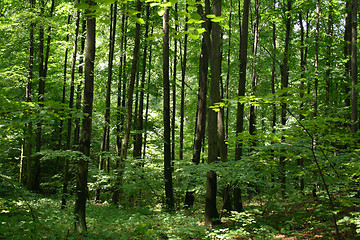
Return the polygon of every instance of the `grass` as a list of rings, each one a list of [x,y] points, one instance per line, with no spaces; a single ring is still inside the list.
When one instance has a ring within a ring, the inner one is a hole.
[[[308,198],[288,199],[284,202],[276,201],[262,201],[253,199],[245,205],[245,212],[241,213],[232,212],[223,215],[221,225],[212,228],[203,224],[203,211],[194,209],[205,209],[200,203],[192,210],[179,209],[173,213],[163,212],[160,205],[149,206],[115,207],[107,203],[97,204],[89,199],[87,207],[87,215],[88,233],[80,235],[73,231],[73,202],[69,201],[68,207],[60,211],[60,199],[55,196],[46,196],[29,192],[20,186],[13,186],[3,181],[0,186],[0,239],[121,239],[268,239],[335,239],[335,234],[330,212],[325,201]],[[341,235],[343,239],[359,239],[360,219],[359,210],[353,206],[348,208],[342,207],[338,217]]]

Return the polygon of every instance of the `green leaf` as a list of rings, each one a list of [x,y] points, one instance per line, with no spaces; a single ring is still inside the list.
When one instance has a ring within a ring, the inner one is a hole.
[[[191,34],[189,34],[190,38],[193,38],[191,39],[195,40],[199,39],[199,36],[194,34],[189,33]]]
[[[192,13],[190,15],[191,18],[197,20],[201,20],[201,16],[196,12]]]
[[[79,9],[85,10],[89,8],[89,4],[83,3],[79,3],[81,4],[76,4],[75,7]]]
[[[139,24],[145,24],[145,21],[141,18],[134,17],[135,22]]]
[[[128,10],[128,15],[131,16],[133,16],[141,12],[137,11],[138,10],[130,10],[129,12]]]
[[[198,34],[202,34],[202,33],[206,32],[205,28],[198,28],[200,29],[196,29],[196,30]]]
[[[161,3],[161,7],[171,7],[172,5],[172,3],[170,2],[166,2],[162,4]]]
[[[216,17],[214,17],[214,18],[210,20],[213,22],[219,22],[225,20],[225,18],[220,16]]]
[[[164,9],[160,9],[158,12],[159,17],[160,16],[164,16],[162,15],[166,12],[165,11]]]

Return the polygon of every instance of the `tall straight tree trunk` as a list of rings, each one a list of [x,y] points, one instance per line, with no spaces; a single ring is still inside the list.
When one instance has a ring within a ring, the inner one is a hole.
[[[33,76],[34,54],[34,32],[35,24],[32,20],[30,24],[29,37],[29,48],[28,71],[28,75],[26,89],[25,102],[32,102],[32,88]],[[25,134],[25,141],[24,146],[25,144],[26,166],[26,184],[29,189],[32,187],[32,180],[31,182],[32,176],[32,153],[33,143],[32,145],[33,137],[33,127],[32,122],[29,122],[26,127]],[[35,0],[30,0],[30,10],[33,15],[34,11],[35,5]]]
[[[289,47],[290,43],[291,25],[291,16],[292,0],[288,0],[287,3],[287,7],[285,15],[285,21],[286,31],[285,38],[284,55],[283,62],[281,68],[281,89],[285,89],[288,87],[289,75],[289,68],[288,64],[289,60]],[[285,172],[285,157],[282,155],[279,162],[280,164],[280,173],[281,193],[283,198],[285,198],[286,183]],[[281,106],[281,123],[284,127],[285,126],[287,121],[286,114],[287,103],[282,103]],[[285,141],[285,137],[283,135],[280,141],[284,142]]]
[[[39,33],[39,79],[38,98],[39,106],[43,106],[44,97],[45,91],[45,82],[47,74],[49,53],[50,52],[51,30],[51,25],[48,29],[47,36],[47,44],[45,53],[44,57],[44,49],[45,45],[44,41],[45,35],[45,31],[43,26],[40,26]],[[39,154],[34,160],[34,164],[32,176],[33,179],[31,189],[36,191],[40,190],[40,160],[41,156]],[[42,125],[40,121],[37,125],[36,134],[36,151],[38,154],[41,150],[42,142]],[[51,18],[55,7],[55,1],[53,0],[52,1],[50,12],[50,16]],[[44,12],[45,5],[44,0],[40,1],[41,8],[41,12]]]
[[[135,43],[134,47],[132,65],[131,69],[130,82],[128,89],[127,102],[127,110],[125,130],[124,138],[122,143],[119,167],[117,177],[117,185],[118,189],[115,190],[113,194],[113,204],[117,204],[119,200],[120,189],[122,186],[123,170],[125,166],[125,162],[127,155],[127,151],[129,143],[132,118],[133,95],[136,77],[137,65],[139,53],[140,43],[140,30],[141,26],[137,22],[135,32]],[[138,0],[137,3],[137,12],[141,12],[142,1]],[[140,16],[140,14],[137,14],[138,19]]]
[[[209,99],[209,105],[213,106],[220,101],[220,89],[219,89],[221,74],[221,30],[219,22],[213,22],[211,28],[212,28],[212,32],[210,60],[211,77]],[[219,121],[223,120],[218,118],[221,114],[221,110],[217,112],[210,108],[208,116],[208,164],[218,160],[219,152],[220,149],[220,156],[222,161],[226,161],[226,156],[221,146],[220,148],[220,144],[219,129]],[[212,170],[207,173],[206,199],[205,206],[205,224],[211,224],[213,225],[219,222],[219,217],[216,205],[217,181],[216,173]],[[212,4],[213,7],[212,12],[214,16],[221,16],[222,0],[214,0]]]
[[[169,48],[169,7],[164,7],[165,12],[163,16],[163,30],[164,34],[163,39],[163,104],[164,138],[164,170],[165,192],[165,205],[168,210],[174,210],[174,201],[172,180],[171,157],[170,120],[170,95],[169,56],[170,49]]]
[[[109,43],[108,66],[108,72],[106,88],[105,104],[104,119],[104,124],[101,145],[100,149],[99,166],[99,171],[102,171],[104,166],[104,156],[102,155],[103,151],[108,152],[110,143],[109,142],[110,129],[111,101],[111,87],[113,71],[113,65],[114,49],[116,30],[117,5],[117,1],[116,0],[115,3],[110,5],[110,30]],[[105,156],[105,168],[108,173],[109,170],[109,156]],[[96,195],[96,200],[99,200],[99,194]]]
[[[172,107],[171,126],[171,140],[172,138],[171,145],[171,158],[173,162],[175,158],[175,151],[176,145],[175,138],[175,134],[176,114],[176,85],[177,65],[177,61],[178,63],[177,56],[177,44],[178,42],[176,38],[174,38],[174,50],[173,69],[173,73],[172,92]],[[177,2],[175,5],[175,32],[179,31],[178,30],[178,19],[177,10],[178,12]]]
[[[354,135],[358,130],[359,126],[358,119],[357,106],[358,108],[357,98],[357,94],[358,94],[355,88],[356,88],[357,82],[357,31],[357,10],[358,0],[351,0],[351,68],[350,66],[351,72],[351,106],[351,115],[352,125],[351,129]]]
[[[181,68],[182,66],[181,85],[181,94],[180,115],[180,122],[179,151],[179,160],[183,160],[184,137],[184,126],[185,106],[185,79],[186,75],[187,57],[187,56],[188,34],[185,34],[184,39],[184,49],[182,63]],[[188,27],[187,20],[188,22],[188,17],[186,15],[184,31],[188,31]],[[186,12],[187,10],[188,4],[186,4]]]
[[[206,113],[207,111],[206,106],[207,86],[208,70],[210,50],[210,31],[211,33],[210,23],[204,22],[202,25],[202,27],[207,30],[202,34],[203,40],[202,38],[201,52],[199,62],[199,77],[198,96],[197,111],[196,115],[195,132],[194,142],[193,157],[192,161],[196,164],[200,163],[201,149],[205,148],[202,145],[205,138],[206,118]],[[198,12],[204,19],[207,14],[210,14],[210,4],[209,0],[205,0],[205,14],[201,4],[198,5]]]
[[[142,64],[142,68],[140,85],[140,89],[139,106],[138,113],[137,130],[140,132],[135,135],[134,152],[133,154],[134,158],[141,158],[143,135],[142,130],[143,132],[144,118],[143,114],[144,108],[144,93],[146,74],[148,47],[148,42],[144,42],[144,46]],[[148,38],[149,26],[150,7],[148,3],[146,6],[146,17],[145,34],[144,36],[146,40]]]
[[[90,10],[87,10],[87,24],[85,70],[84,102],[83,107],[83,111],[84,115],[82,123],[80,143],[79,150],[84,154],[78,161],[78,169],[76,181],[76,193],[74,215],[75,213],[75,220],[74,224],[75,230],[80,233],[87,231],[86,220],[86,203],[88,195],[87,183],[88,169],[88,159],[90,155],[92,125],[93,100],[94,84],[94,67],[96,44],[95,40],[96,38],[96,18],[92,15],[94,12]],[[96,3],[91,0],[88,0],[87,3],[90,7],[95,5]]]
[[[325,73],[326,89],[326,94],[325,105],[327,106],[326,113],[328,112],[328,108],[330,105],[330,101],[331,81],[331,73],[332,49],[333,23],[333,1],[331,0],[328,5],[328,10],[327,29],[327,33],[326,40],[327,38],[326,57],[326,69]]]
[[[320,2],[321,1],[317,0],[317,7],[316,14],[317,14],[315,30],[315,60],[314,64],[315,70],[314,89],[314,118],[316,118],[318,113],[318,85],[319,65],[319,41],[320,21]]]
[[[152,56],[152,45],[150,45],[149,52],[148,72],[147,87],[146,103],[145,118],[145,126],[147,126],[148,121],[149,103],[150,96],[149,92],[151,76],[151,72]],[[145,131],[144,136],[143,151],[142,155],[144,159],[146,155],[147,139],[147,131]],[[152,34],[153,32],[153,28],[152,26],[151,33]]]
[[[249,10],[250,0],[244,0],[243,8],[243,12],[242,25],[240,39],[240,52],[239,56],[240,62],[239,73],[239,77],[238,96],[240,97],[245,96],[246,71],[247,61],[248,32]],[[236,135],[237,136],[244,131],[244,125],[243,127],[244,117],[244,104],[238,102],[237,107]],[[235,151],[235,160],[240,160],[242,156],[242,149],[243,147],[241,143],[237,143]]]
[[[211,31],[212,38],[211,41],[210,66],[211,74],[210,88],[209,97],[209,106],[213,106],[220,101],[220,89],[219,89],[221,73],[221,31],[220,24],[216,22],[212,22]],[[208,113],[208,162],[211,163],[217,161],[219,156],[220,146],[219,128],[218,124],[220,111],[217,112],[212,109],[210,109]],[[213,2],[213,13],[216,17],[221,15],[221,1],[218,0]],[[221,155],[225,154],[220,152]]]
[[[114,49],[116,29],[117,5],[117,0],[115,3],[110,5],[110,19],[109,42],[108,65],[108,72],[106,88],[104,120],[103,132],[100,149],[99,163],[98,168],[100,174],[103,169],[105,163],[105,169],[108,173],[110,169],[109,162],[109,157],[107,153],[109,152],[110,140],[110,131],[111,99],[111,88],[113,69],[113,65]],[[100,185],[96,191],[95,200],[98,201],[100,200]],[[102,154],[106,152],[105,156]],[[105,162],[104,160],[105,157]]]
[[[303,111],[304,109],[304,95],[305,91],[304,84],[305,75],[307,62],[307,51],[308,47],[306,46],[305,45],[305,37],[308,38],[309,28],[308,14],[307,12],[307,17],[306,22],[307,20],[306,31],[306,36],[305,34],[302,13],[299,13],[300,35],[300,65],[301,73],[300,78],[301,76],[300,84],[299,89],[300,87],[300,98],[302,99],[300,105],[300,110]],[[304,179],[303,177],[300,177],[299,181],[299,185],[300,191],[303,191],[305,186]],[[304,159],[300,158],[297,163],[301,172],[303,169],[304,163]],[[299,119],[302,120],[305,118],[303,114],[300,114]]]
[[[84,18],[82,21],[82,32],[81,37],[79,63],[79,67],[78,72],[79,70],[79,76],[80,80],[77,86],[76,106],[76,110],[80,112],[81,106],[81,101],[82,97],[81,90],[82,92],[83,72],[83,65],[84,57],[85,43],[86,25],[86,21]],[[74,129],[74,136],[73,143],[74,149],[78,149],[79,148],[80,130],[80,120],[82,120],[78,117],[75,118]],[[81,15],[80,13],[79,20]]]
[[[232,21],[232,7],[233,3],[232,0],[230,0],[229,19],[228,39],[228,43],[227,62],[227,69],[225,85],[225,96],[224,94],[225,99],[229,99],[230,98],[229,93],[230,75],[231,61],[231,51],[232,51],[231,47]],[[228,138],[229,134],[229,107],[227,107],[225,117],[225,138]]]
[[[124,49],[126,49],[126,41],[125,30],[127,23],[127,18],[124,13],[122,14],[121,27],[120,53],[119,75],[118,80],[117,103],[116,129],[117,133],[116,140],[116,152],[119,157],[121,154],[121,148],[122,142],[121,133],[123,129],[123,124],[124,114],[122,113],[122,109],[125,108],[125,94],[126,84],[125,77],[126,55]],[[116,168],[118,168],[119,164],[119,160],[116,163]]]
[[[77,47],[79,30],[80,20],[80,12],[79,9],[76,13],[76,19],[75,30],[74,39],[73,52],[71,68],[70,92],[69,101],[69,109],[72,109],[74,106],[75,84],[75,73],[77,54]],[[68,183],[69,173],[69,157],[66,157],[65,160],[63,183],[62,202],[61,208],[64,209],[66,205]],[[72,115],[71,112],[67,123],[66,148],[65,146],[65,150],[70,150],[71,146],[72,124]]]
[[[256,84],[258,76],[256,63],[258,42],[259,38],[259,32],[258,28],[259,24],[259,0],[255,0],[255,9],[254,30],[254,34],[253,53],[253,57],[252,70],[251,91],[251,95],[256,95]],[[256,120],[255,109],[255,105],[251,105],[250,107],[249,128],[249,133],[252,135],[256,134],[255,133],[255,124]],[[253,146],[256,143],[252,143]]]

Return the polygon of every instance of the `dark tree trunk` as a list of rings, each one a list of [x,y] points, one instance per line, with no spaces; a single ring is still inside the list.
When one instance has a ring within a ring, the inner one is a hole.
[[[164,170],[165,192],[165,205],[168,210],[174,210],[174,201],[172,180],[171,157],[170,120],[170,94],[169,71],[169,7],[164,7],[165,12],[163,16],[163,30],[164,34],[163,39],[163,110],[164,132]]]
[[[120,160],[117,178],[117,188],[113,194],[113,204],[117,204],[119,200],[120,189],[122,186],[123,170],[125,166],[125,160],[127,156],[127,151],[129,143],[132,118],[133,95],[136,77],[137,64],[138,60],[140,44],[140,30],[141,26],[137,22],[135,32],[135,43],[134,47],[132,65],[131,69],[130,82],[127,93],[128,93],[127,98],[127,112],[126,119],[125,132],[121,150]],[[138,0],[137,3],[137,11],[141,12],[142,1]],[[137,17],[140,17],[140,14],[137,14]]]
[[[219,216],[216,205],[217,185],[217,176],[215,172],[211,170],[207,173],[207,183],[206,192],[205,213],[205,224],[208,225],[215,225],[220,223]]]
[[[243,13],[241,33],[240,40],[240,49],[239,56],[240,62],[239,73],[239,77],[238,96],[245,96],[246,71],[247,61],[248,32],[249,10],[250,0],[244,0],[243,9]],[[244,104],[238,102],[237,107],[237,111],[236,132],[236,136],[244,131],[244,125],[243,127],[244,117]],[[235,151],[235,160],[240,160],[242,156],[242,149],[243,147],[241,143],[237,143]]]
[[[93,94],[94,86],[94,67],[96,43],[95,44],[96,34],[96,20],[94,16],[89,14],[94,12],[87,9],[87,29],[86,46],[85,69],[84,103],[83,108],[84,117],[82,123],[80,143],[79,149],[84,155],[78,160],[78,169],[76,183],[76,190],[75,207],[74,211],[75,215],[75,231],[82,233],[87,231],[86,220],[86,203],[88,194],[87,187],[88,165],[88,158],[90,155],[91,138],[92,126]],[[88,0],[87,3],[91,6],[95,5],[94,1]]]
[[[220,89],[219,89],[221,74],[221,30],[219,22],[212,22],[211,31],[212,38],[211,43],[210,64],[211,76],[209,98],[209,106],[215,106],[216,103],[220,102]],[[217,161],[220,153],[223,161],[226,156],[224,152],[219,152],[222,148],[220,148],[219,123],[219,117],[220,111],[217,112],[212,109],[210,109],[208,113],[208,162],[211,163]],[[216,17],[221,15],[221,1],[218,0],[213,2],[213,13]]]
[[[351,18],[351,12],[352,12],[350,0],[346,0],[346,15],[345,22],[344,43],[344,49],[345,69],[344,73],[345,81],[345,92],[346,96],[345,101],[345,105],[349,108],[351,104],[350,99],[350,87],[351,83],[350,79],[350,75],[351,49],[351,42],[352,36],[351,38],[352,33]]]
[[[285,89],[288,87],[289,73],[289,68],[288,64],[289,60],[289,47],[290,43],[291,25],[291,16],[292,0],[288,0],[287,3],[287,7],[285,17],[286,33],[285,38],[284,55],[283,62],[281,68],[281,89]],[[283,198],[285,198],[286,183],[285,172],[285,158],[284,156],[280,156],[280,173],[281,193]],[[281,106],[281,123],[284,127],[285,126],[287,121],[286,114],[287,103],[282,103]],[[284,136],[282,136],[281,141],[284,142],[285,140]]]
[[[206,32],[203,33],[203,35],[199,65],[199,83],[198,98],[195,128],[195,135],[194,142],[193,157],[192,161],[196,164],[200,163],[200,160],[202,145],[203,140],[204,142],[205,136],[206,118],[207,106],[206,102],[207,90],[208,67],[209,63],[210,43],[210,24],[206,22],[202,23],[202,27],[206,29]],[[198,12],[204,19],[207,14],[210,14],[210,2],[207,0],[205,2],[205,15],[203,12],[202,5],[198,4]]]
[[[117,130],[116,143],[116,152],[119,157],[121,154],[121,148],[122,142],[121,133],[123,130],[123,126],[124,114],[122,113],[122,109],[125,108],[125,96],[126,84],[125,77],[126,55],[124,51],[125,48],[126,50],[126,41],[125,30],[127,23],[127,19],[125,15],[125,14],[122,15],[121,25],[121,29],[120,52],[120,56],[119,73],[118,82],[117,101],[116,132]],[[119,164],[119,160],[116,163],[116,168],[118,168]]]
[[[31,182],[32,176],[32,154],[33,142],[32,144],[33,138],[33,127],[32,122],[29,122],[26,127],[25,136],[25,143],[26,169],[26,184],[29,189],[31,189],[32,185],[32,180]],[[29,38],[29,44],[28,75],[26,89],[25,101],[27,102],[31,102],[32,100],[32,88],[33,76],[34,54],[34,32],[35,24],[33,21],[30,23]],[[35,0],[31,0],[30,3],[30,11],[33,12],[34,10],[35,4]]]
[[[187,33],[184,37],[184,48],[182,65],[181,88],[181,95],[180,116],[180,126],[179,147],[179,160],[183,160],[184,137],[184,126],[185,106],[185,78],[186,74],[187,58],[187,51],[188,39],[188,35]],[[184,31],[188,31],[188,27],[187,20],[188,22],[188,17],[186,17]],[[186,3],[186,10],[187,12],[187,7],[188,5]]]
[[[104,161],[105,163],[105,169],[108,173],[110,169],[109,157],[107,153],[108,153],[110,149],[110,120],[111,110],[110,112],[111,104],[111,87],[113,71],[113,65],[114,49],[116,30],[117,5],[117,4],[116,0],[115,3],[110,5],[110,29],[109,44],[108,67],[108,72],[106,88],[105,104],[104,119],[104,124],[101,145],[100,149],[99,164],[98,168],[100,173],[104,167]],[[95,198],[96,202],[100,200],[100,186],[96,192]],[[106,152],[105,157],[103,156],[104,151]]]
[[[152,54],[152,49],[150,44],[149,52],[149,56],[148,71],[147,89],[146,103],[145,118],[145,126],[147,126],[148,121],[149,103],[149,96],[150,96],[149,92],[151,76],[151,72]],[[145,131],[144,135],[143,152],[143,158],[145,158],[146,153],[147,135],[147,131]],[[153,32],[153,28],[152,26],[151,33],[152,34]]]
[[[82,91],[83,73],[83,64],[84,56],[83,58],[85,48],[85,44],[86,24],[86,19],[82,20],[82,31],[80,48],[79,67],[79,72],[80,80],[77,86],[76,107],[76,108],[79,112],[81,108]],[[80,118],[76,117],[78,118],[75,118],[74,137],[73,143],[74,149],[78,149],[79,148],[80,130]]]
[[[140,86],[140,90],[139,105],[138,113],[137,130],[140,132],[136,134],[135,139],[134,148],[134,152],[133,154],[134,158],[141,158],[143,135],[142,130],[143,132],[144,118],[143,114],[144,108],[144,93],[145,85],[147,61],[148,43],[144,42],[145,47],[144,45],[142,64],[142,70]],[[147,3],[146,10],[146,16],[145,35],[145,39],[148,39],[149,25],[150,7]]]
[[[77,45],[79,29],[80,17],[80,11],[77,11],[76,16],[75,32],[74,37],[73,54],[71,68],[70,92],[69,105],[69,109],[73,109],[74,98],[75,86],[74,88],[75,76],[75,72],[77,53]],[[63,186],[63,191],[62,202],[61,209],[65,208],[67,195],[66,197],[68,184],[69,159],[67,156],[65,159],[64,173],[63,180],[64,181]],[[66,145],[65,149],[69,151],[71,144],[72,119],[72,117],[71,112],[67,123],[67,128]],[[64,89],[63,93],[63,97],[65,101],[65,89]],[[64,82],[64,88],[65,88],[65,80]]]
[[[177,61],[178,63],[177,56],[177,44],[178,42],[176,38],[174,38],[174,51],[173,68],[173,72],[172,93],[172,106],[171,127],[171,153],[172,165],[174,164],[175,156],[175,147],[176,149],[175,134],[176,114],[176,85],[177,65]],[[177,10],[178,12],[177,2],[175,5],[175,13],[174,11],[175,17],[175,32],[179,31],[178,30],[178,19]]]
[[[242,199],[241,188],[239,187],[235,187],[234,190],[234,210],[238,212],[242,212],[244,211],[243,206]]]
[[[259,28],[258,30],[259,22],[259,1],[255,0],[255,11],[254,30],[254,34],[253,53],[253,57],[252,70],[251,91],[251,95],[255,96],[256,94],[256,84],[258,76],[257,70],[258,71],[256,63],[258,42],[259,38]],[[255,109],[256,109],[255,105],[250,105],[249,129],[250,136],[251,135],[255,135],[255,124],[256,120]],[[252,145],[255,145],[255,142],[253,142]]]
[[[358,112],[357,93],[356,89],[357,81],[357,27],[357,10],[358,0],[351,0],[351,67],[350,65],[351,73],[351,107],[351,115],[352,125],[351,129],[354,135],[358,130],[359,126],[357,114],[358,116]]]
[[[332,54],[332,50],[333,22],[333,3],[334,2],[330,1],[328,7],[328,12],[327,33],[326,59],[326,69],[325,73],[326,89],[326,94],[325,105],[327,106],[326,113],[328,112],[328,108],[330,107],[330,100],[331,80],[331,68]]]

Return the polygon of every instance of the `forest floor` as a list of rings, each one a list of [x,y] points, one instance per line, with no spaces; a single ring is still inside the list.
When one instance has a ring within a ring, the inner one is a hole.
[[[0,239],[118,239],[281,239],[285,240],[304,239],[337,239],[331,213],[327,208],[325,202],[304,199],[295,203],[261,204],[257,201],[248,202],[245,206],[245,211],[241,213],[234,212],[227,214],[222,214],[222,224],[212,227],[204,226],[203,222],[204,216],[203,212],[204,206],[196,205],[194,209],[190,210],[179,209],[173,213],[163,212],[160,205],[154,207],[134,206],[130,208],[112,206],[107,203],[98,204],[89,199],[87,207],[87,217],[88,233],[80,235],[73,232],[73,202],[69,201],[68,206],[61,211],[59,197],[36,194],[21,188],[14,188],[5,184],[0,184]],[[360,239],[360,233],[359,209],[348,207],[337,214],[339,233],[342,239]]]

